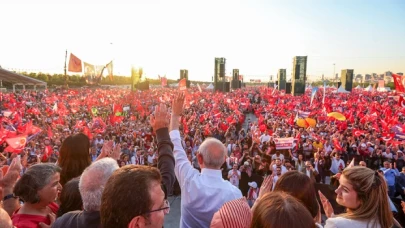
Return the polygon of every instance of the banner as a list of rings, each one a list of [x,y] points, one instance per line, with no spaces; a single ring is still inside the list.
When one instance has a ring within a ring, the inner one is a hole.
[[[101,77],[105,68],[105,66],[103,65],[96,65],[95,68],[95,76],[97,77]]]
[[[186,85],[187,82],[185,78],[184,78],[180,80],[178,85],[179,89],[179,90],[183,91],[187,89],[187,83]]]
[[[293,147],[294,138],[292,137],[288,137],[290,138],[275,138],[274,141],[276,145],[276,150],[292,149]]]
[[[69,73],[70,72],[82,72],[82,61],[77,57],[71,53],[70,56],[68,68]]]
[[[95,66],[91,64],[84,62],[83,61],[84,69],[84,75],[86,78],[86,82],[89,84],[97,84],[98,80],[96,75]]]
[[[113,61],[112,61],[110,62],[106,65],[106,66],[110,79],[111,82],[113,79]]]
[[[385,88],[385,81],[383,80],[379,80],[378,83],[378,88]]]
[[[95,76],[95,66],[91,64],[84,62],[83,61],[84,69],[84,74],[86,77],[89,76]]]
[[[261,83],[261,80],[259,79],[250,79],[250,82],[259,83]]]

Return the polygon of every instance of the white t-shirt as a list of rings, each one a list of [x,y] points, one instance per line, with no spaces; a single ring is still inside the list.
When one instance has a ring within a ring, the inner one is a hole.
[[[276,158],[280,158],[281,161],[284,161],[284,155],[282,154],[281,153],[278,157],[277,154],[273,154],[275,155],[272,155],[272,160],[275,160]]]
[[[263,135],[260,136],[260,142],[262,143],[270,141],[271,137],[271,136],[263,134]]]
[[[383,152],[382,155],[384,158],[391,159],[393,158],[393,154],[391,152],[388,154],[385,152]]]
[[[236,170],[233,170],[233,169],[228,172],[228,177],[230,176],[229,180],[231,184],[237,187],[239,187],[239,177],[241,176],[241,172],[238,170],[234,171]]]

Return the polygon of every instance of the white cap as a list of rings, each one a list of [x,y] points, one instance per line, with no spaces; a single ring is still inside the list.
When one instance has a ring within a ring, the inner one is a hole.
[[[255,182],[249,182],[248,185],[253,188],[257,188],[257,183]]]

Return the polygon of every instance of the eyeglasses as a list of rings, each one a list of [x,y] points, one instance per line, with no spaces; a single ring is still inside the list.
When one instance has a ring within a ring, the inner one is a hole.
[[[147,212],[144,214],[149,214],[154,212],[161,211],[163,210],[164,214],[169,214],[170,210],[170,204],[168,200],[165,200],[164,202],[164,206],[161,208]]]

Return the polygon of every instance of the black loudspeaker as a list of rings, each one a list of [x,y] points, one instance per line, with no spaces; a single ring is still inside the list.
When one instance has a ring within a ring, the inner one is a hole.
[[[285,90],[286,94],[291,93],[292,87],[292,83],[291,82],[287,82],[286,85],[286,92]]]
[[[291,94],[292,92],[293,90],[294,92],[293,96],[305,94],[305,82],[304,82],[300,80],[296,80],[293,84],[292,83],[290,87],[291,89]]]
[[[186,78],[184,79],[188,80],[188,70],[184,69],[181,69],[180,72],[180,79]]]
[[[224,76],[225,78],[225,65],[226,64],[222,63],[220,65],[220,73],[219,77],[223,78]]]
[[[186,87],[189,88],[190,88],[190,85],[191,83],[188,79],[186,82]]]
[[[239,82],[238,85],[239,83],[239,88],[243,87],[242,86],[242,82],[241,81],[237,81]]]
[[[239,69],[233,69],[233,80],[239,80]]]
[[[141,82],[136,85],[136,89],[143,91],[149,90],[149,81],[143,81],[145,82]]]
[[[215,91],[228,92],[230,92],[230,82],[217,82],[215,85]]]
[[[243,87],[246,88],[246,83],[242,83]]]
[[[295,79],[300,79],[300,66],[301,65],[297,64],[295,70]]]
[[[239,81],[234,79],[235,80],[232,80],[231,84],[232,82],[232,89],[238,89],[239,87]]]
[[[341,71],[341,77],[342,87],[347,91],[352,91],[353,84],[354,72],[353,74],[354,70],[352,69],[345,69]]]
[[[339,88],[342,84],[343,83],[339,82],[337,84],[337,88]]]

